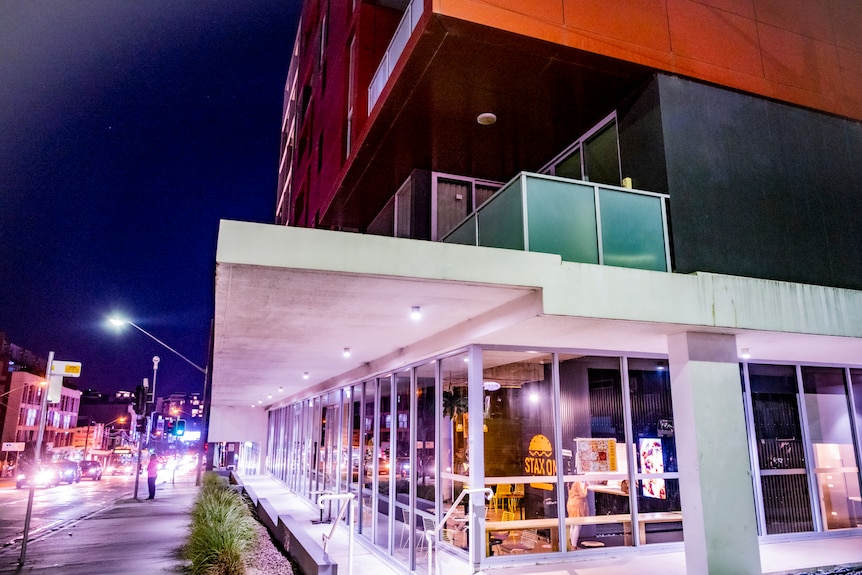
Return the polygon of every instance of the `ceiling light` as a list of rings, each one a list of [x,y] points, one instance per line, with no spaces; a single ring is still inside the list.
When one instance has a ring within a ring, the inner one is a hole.
[[[258,400],[258,404],[262,404],[262,400]]]
[[[412,306],[411,311],[411,319],[418,321],[421,317],[421,310],[420,306]]]
[[[492,125],[498,120],[495,114],[488,112],[485,113],[478,114],[476,121],[480,124],[485,126]]]
[[[500,389],[502,385],[498,382],[494,381],[484,381],[483,386],[484,390],[489,391],[496,391]]]
[[[268,394],[268,398],[271,399],[273,397],[272,394]]]
[[[343,357],[347,358],[350,357],[351,353],[351,351],[349,347],[345,347],[343,350]]]
[[[539,394],[536,392],[532,392],[529,396],[529,400],[533,403],[537,403],[539,400]]]
[[[741,358],[745,359],[749,359],[751,356],[749,348],[742,348],[741,351]]]
[[[309,375],[310,375],[308,371],[306,371],[305,373],[304,371],[303,378],[305,379],[309,379]]]
[[[283,386],[280,386],[279,388],[279,392],[282,392],[283,390]]]

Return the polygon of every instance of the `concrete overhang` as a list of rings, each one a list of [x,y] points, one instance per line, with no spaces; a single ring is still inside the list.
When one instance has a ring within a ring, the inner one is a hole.
[[[625,350],[628,354],[666,355],[668,335],[686,330],[735,334],[739,348],[749,347],[755,361],[862,365],[862,292],[711,274],[682,275],[564,262],[554,255],[222,220],[219,235],[215,289],[215,326],[212,405],[226,407],[271,406],[398,368],[471,343],[602,352]],[[410,320],[411,306],[422,306],[422,320]],[[345,347],[351,350],[350,358],[341,356]]]

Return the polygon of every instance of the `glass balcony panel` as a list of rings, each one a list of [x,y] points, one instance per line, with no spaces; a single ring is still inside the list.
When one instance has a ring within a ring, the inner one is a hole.
[[[558,254],[566,261],[599,264],[595,208],[594,187],[589,186],[535,177],[527,177],[527,193],[529,248],[531,252]]]
[[[519,178],[512,182],[491,199],[477,212],[478,220],[478,245],[488,247],[524,250],[524,237],[523,204],[521,189],[521,179]]]
[[[476,246],[476,216],[473,214],[458,226],[448,235],[442,241],[446,243],[450,243]]]
[[[667,271],[664,228],[663,228],[661,198],[657,197],[601,188],[600,193],[600,203],[602,231],[603,264],[608,265],[657,271]]]

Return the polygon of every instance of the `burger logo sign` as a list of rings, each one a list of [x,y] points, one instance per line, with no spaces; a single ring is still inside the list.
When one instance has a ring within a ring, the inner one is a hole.
[[[530,440],[527,457],[524,460],[524,471],[526,475],[543,476],[552,476],[556,475],[556,462],[554,457],[552,444],[548,438],[541,434],[537,434]],[[531,486],[543,489],[552,489],[551,484],[531,484]]]

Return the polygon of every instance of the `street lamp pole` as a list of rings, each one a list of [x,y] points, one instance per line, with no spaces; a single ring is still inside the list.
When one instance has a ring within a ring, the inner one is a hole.
[[[125,319],[111,318],[110,323],[116,326],[121,326],[125,324],[129,324],[179,357],[204,375],[204,387],[203,391],[204,405],[207,391],[208,379],[208,371],[209,363],[204,367],[199,366],[182,354],[164,342],[131,321]],[[198,467],[196,481],[196,485],[200,485],[201,468],[203,461],[204,453],[204,447],[203,442],[205,439],[202,431],[201,440],[201,446],[199,453]],[[156,398],[155,393],[155,380],[159,357],[154,357],[153,399],[154,407]],[[202,419],[202,428],[206,428],[206,417],[208,417],[208,410],[206,410]],[[210,342],[208,353],[211,353],[212,341],[212,323],[211,321],[210,334]]]

